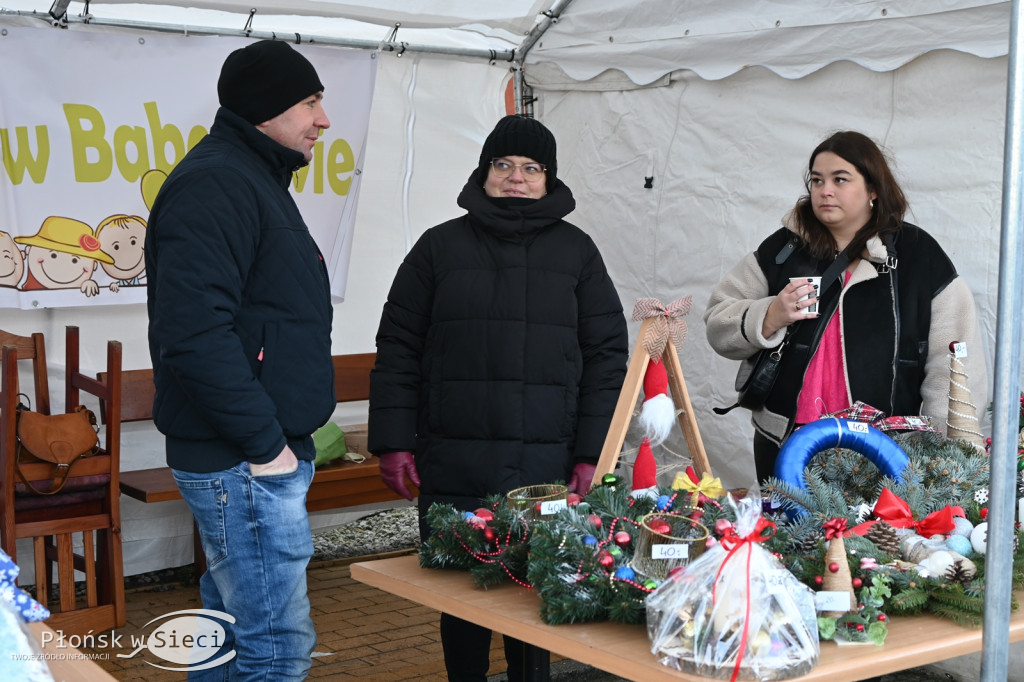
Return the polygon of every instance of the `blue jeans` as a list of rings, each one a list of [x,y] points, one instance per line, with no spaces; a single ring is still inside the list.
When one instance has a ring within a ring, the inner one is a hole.
[[[203,608],[229,613],[237,620],[233,625],[224,623],[226,640],[220,652],[236,651],[235,657],[224,665],[201,671],[190,671],[189,680],[266,680],[303,680],[307,676],[316,639],[307,592],[306,570],[314,548],[304,500],[314,472],[312,462],[299,460],[297,471],[286,474],[252,477],[247,461],[221,472],[199,473],[172,470],[176,482],[195,519],[209,570],[199,580]],[[208,661],[222,654],[206,657]]]

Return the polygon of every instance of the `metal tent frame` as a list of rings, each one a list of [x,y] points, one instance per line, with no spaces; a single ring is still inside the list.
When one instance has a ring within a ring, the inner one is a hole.
[[[1024,163],[1021,157],[1024,140],[1024,58],[1018,49],[1022,16],[1020,0],[1012,0],[1009,39],[998,299],[994,377],[987,565],[1009,567],[1013,564],[1013,537],[1017,475],[1016,467],[1021,383],[1021,336],[1024,329]],[[77,23],[161,32],[292,40],[296,42],[390,52],[399,57],[409,52],[508,62],[512,65],[516,113],[532,114],[532,95],[524,79],[524,62],[530,50],[570,6],[574,0],[559,0],[545,13],[517,48],[492,50],[411,44],[396,39],[399,25],[393,27],[388,38],[378,41],[257,31],[246,27],[236,30],[218,28],[103,19],[88,15],[53,19],[46,13],[0,9],[0,15],[38,18],[59,27]],[[1003,682],[1008,676],[1010,599],[1013,572],[1006,570],[986,571],[981,679],[987,682]]]

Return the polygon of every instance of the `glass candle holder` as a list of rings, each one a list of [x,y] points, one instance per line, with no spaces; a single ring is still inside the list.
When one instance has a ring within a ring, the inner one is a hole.
[[[704,552],[709,532],[705,526],[690,517],[687,513],[698,510],[684,508],[674,512],[654,512],[641,517],[639,533],[631,565],[635,572],[660,582],[666,578],[670,570],[678,566],[685,566]]]
[[[568,486],[556,484],[543,484],[539,485],[527,486],[510,491],[507,495],[507,502],[510,508],[517,513],[521,513],[525,519],[535,521],[548,518],[567,506]]]

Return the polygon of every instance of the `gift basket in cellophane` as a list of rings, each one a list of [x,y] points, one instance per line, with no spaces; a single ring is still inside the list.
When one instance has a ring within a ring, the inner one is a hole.
[[[754,495],[738,500],[728,497],[736,512],[736,523],[725,531],[720,541],[683,569],[678,569],[646,599],[647,628],[653,654],[665,665],[687,673],[713,678],[738,680],[781,680],[806,674],[816,665],[819,654],[819,640],[813,591],[794,577],[761,543],[774,533],[774,524],[761,516],[761,499]]]

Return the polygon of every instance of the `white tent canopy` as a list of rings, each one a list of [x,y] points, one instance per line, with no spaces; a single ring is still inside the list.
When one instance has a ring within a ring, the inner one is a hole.
[[[724,0],[712,3],[689,0],[436,0],[412,5],[398,0],[199,1],[179,7],[161,3],[90,2],[91,25],[85,25],[82,2],[68,7],[69,30],[145,30],[150,23],[192,34],[205,26],[233,36],[249,31],[329,45],[332,38],[361,39],[387,47],[380,59],[346,300],[336,307],[335,353],[373,351],[374,333],[392,276],[409,246],[427,228],[458,213],[454,200],[474,165],[483,139],[501,114],[511,67],[521,66],[535,115],[556,133],[560,175],[576,194],[577,210],[568,218],[595,237],[628,313],[638,297],[654,297],[666,302],[690,294],[695,300],[681,362],[711,465],[730,487],[750,484],[750,427],[745,412],[716,417],[710,407],[731,404],[735,363],[715,356],[705,341],[701,315],[711,288],[735,262],[770,233],[801,194],[806,157],[818,142],[836,129],[859,129],[884,145],[911,204],[911,220],[937,237],[975,295],[985,343],[984,353],[991,376],[996,338],[1004,139],[1011,2],[989,0],[803,1]],[[49,358],[60,358],[64,324],[82,326],[84,365],[98,367],[107,337],[125,342],[127,367],[147,366],[144,307],[89,310],[3,311],[3,327],[20,334],[42,329],[55,346]],[[21,17],[0,15],[0,24],[48,24],[23,13],[46,18],[47,0],[0,0]],[[972,396],[984,422],[992,395]],[[152,467],[160,448],[139,433],[140,447],[149,447]],[[328,92],[327,106],[345,106]]]

